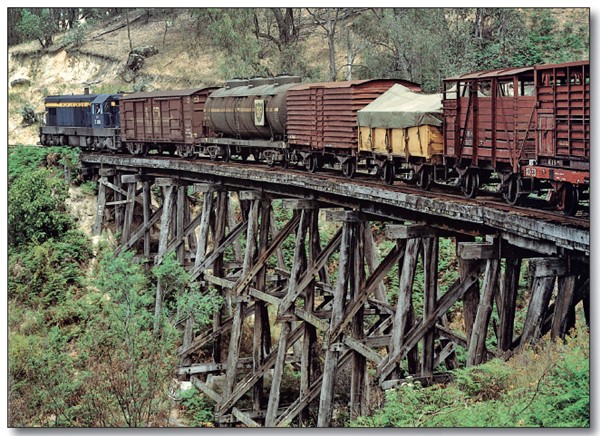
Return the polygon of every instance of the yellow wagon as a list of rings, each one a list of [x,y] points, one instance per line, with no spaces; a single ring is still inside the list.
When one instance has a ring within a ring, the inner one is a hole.
[[[401,85],[396,85],[370,104],[358,112],[359,138],[359,152],[362,159],[366,161],[368,167],[375,169],[387,183],[392,183],[396,174],[400,172],[408,175],[407,179],[423,183],[428,188],[434,166],[442,163],[442,155],[443,149],[441,123],[442,115],[441,94],[427,95],[413,92]]]

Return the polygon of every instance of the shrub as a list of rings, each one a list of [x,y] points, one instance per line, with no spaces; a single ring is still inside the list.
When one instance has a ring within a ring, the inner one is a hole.
[[[38,116],[36,112],[34,107],[27,101],[22,107],[18,109],[18,111],[22,118],[22,124],[26,126],[39,122]]]
[[[214,419],[214,402],[193,386],[189,389],[179,392],[179,398],[180,402],[183,407],[185,415],[189,420],[192,427],[212,427]]]

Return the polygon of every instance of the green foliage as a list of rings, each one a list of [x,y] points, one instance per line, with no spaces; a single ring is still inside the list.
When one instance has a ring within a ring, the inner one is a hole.
[[[75,423],[80,382],[74,375],[74,359],[69,353],[69,345],[66,338],[58,327],[52,327],[46,336],[13,334],[9,336],[10,343],[9,352],[9,377],[12,381],[10,388],[11,392],[16,398],[16,406],[21,413],[25,411],[25,416],[12,416],[12,425],[23,425],[23,418],[32,419],[36,425],[47,426],[69,426]]]
[[[195,11],[207,24],[203,31],[215,46],[222,50],[222,54],[219,58],[219,67],[220,76],[229,78],[240,77],[251,77],[269,74],[267,68],[260,62],[264,55],[262,48],[257,38],[251,31],[254,27],[254,11],[250,9],[242,9],[236,8],[222,9],[210,8]]]
[[[418,383],[406,383],[398,388],[387,392],[384,406],[376,410],[372,416],[360,418],[350,425],[355,426],[378,427],[386,426],[401,427],[589,427],[590,411],[589,336],[585,329],[579,328],[565,343],[546,341],[536,350],[525,350],[507,362],[496,359],[479,366],[455,371],[455,381],[444,386],[438,385],[423,387]]]
[[[62,41],[72,47],[78,47],[82,46],[86,39],[87,34],[88,30],[88,25],[84,23],[80,24],[75,24],[73,28],[69,29],[66,33]]]
[[[38,122],[38,116],[32,104],[27,101],[23,106],[18,109],[18,111],[22,118],[23,125],[30,125]]]
[[[35,241],[40,243],[50,238],[56,238],[74,226],[74,220],[66,211],[65,201],[68,196],[68,189],[64,181],[55,176],[51,170],[45,169],[39,169],[32,172],[23,174],[10,184],[8,194],[8,221],[9,243],[13,245],[21,245]]]
[[[147,426],[164,419],[168,406],[168,385],[172,368],[175,363],[177,332],[164,318],[160,319],[160,330],[155,334],[153,330],[152,295],[147,286],[148,281],[141,266],[135,263],[131,251],[115,256],[107,253],[100,263],[100,273],[96,285],[105,297],[100,313],[90,323],[89,329],[81,339],[81,358],[85,369],[82,375],[87,388],[82,398],[81,421],[85,426]]]
[[[90,181],[85,181],[79,185],[80,190],[86,195],[93,196],[95,196],[97,192],[98,186],[96,182]]]
[[[72,230],[63,234],[60,239],[49,239],[39,245],[31,245],[11,256],[9,262],[9,273],[8,287],[9,297],[14,299],[30,307],[42,307],[46,308],[64,302],[68,292],[75,292],[84,286],[81,268],[92,256],[89,240],[80,232]]]
[[[189,420],[191,427],[202,427],[213,426],[214,416],[213,410],[215,405],[213,401],[202,393],[192,386],[190,389],[180,391],[178,396],[182,406],[183,406],[185,415]]]
[[[466,394],[469,398],[477,400],[485,400],[496,399],[500,397],[505,393],[508,386],[511,370],[504,362],[498,359],[494,359],[482,365],[473,368],[459,369],[454,371],[455,377],[455,382],[458,388]]]
[[[191,284],[189,279],[190,275],[175,257],[175,252],[170,252],[165,255],[160,265],[156,266],[152,269],[152,274],[161,284],[163,292],[163,297],[166,302],[166,308],[171,314],[171,318],[175,317],[173,324],[177,323],[181,320],[192,317],[196,324],[196,328],[202,328],[212,322],[212,315],[219,309],[223,302],[223,298],[214,290],[210,290],[205,293],[201,292],[197,283]]]
[[[38,40],[43,48],[49,47],[52,43],[53,39],[53,35],[56,30],[56,26],[52,16],[52,10],[46,8],[35,11],[35,13],[28,9],[23,9],[22,13],[21,22],[17,24],[17,30],[23,40]]]

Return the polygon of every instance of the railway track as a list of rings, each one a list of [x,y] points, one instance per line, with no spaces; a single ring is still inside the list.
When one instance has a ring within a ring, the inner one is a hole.
[[[523,206],[512,206],[506,203],[499,193],[488,191],[482,191],[476,199],[468,199],[464,197],[458,188],[443,184],[435,183],[430,191],[425,191],[398,180],[392,185],[386,185],[378,177],[361,171],[352,179],[348,179],[335,169],[323,168],[311,175],[311,177],[329,180],[333,178],[344,183],[352,183],[407,194],[411,194],[438,200],[442,202],[452,200],[450,201],[466,204],[476,204],[527,217],[581,229],[589,230],[590,223],[589,208],[580,209],[576,217],[566,216],[557,211],[549,210],[546,202],[542,199],[528,198]],[[307,175],[307,171],[300,166],[287,168],[276,166],[269,166],[263,163],[244,162],[244,166],[264,170],[270,172]],[[181,159],[192,163],[196,160],[209,161],[217,165],[236,165],[237,161],[224,162],[220,161],[211,161],[207,158],[202,157]],[[160,159],[170,159],[163,156],[156,156]]]

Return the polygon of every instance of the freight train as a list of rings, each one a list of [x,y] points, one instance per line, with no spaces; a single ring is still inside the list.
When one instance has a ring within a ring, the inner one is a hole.
[[[303,83],[298,76],[230,80],[223,88],[203,87],[181,90],[116,94],[48,96],[45,101],[46,123],[40,129],[40,143],[44,145],[68,145],[91,151],[127,152],[142,155],[166,152],[186,158],[202,156],[229,161],[233,158],[245,161],[251,156],[254,160],[286,166],[300,164],[312,173],[325,166],[340,168],[347,177],[353,177],[359,165],[378,175],[388,184],[401,179],[427,190],[436,182],[450,183],[461,187],[465,197],[474,198],[484,185],[494,184],[509,204],[517,205],[528,195],[545,193],[550,202],[566,214],[575,214],[580,201],[589,196],[590,128],[590,85],[589,61],[476,72],[444,79],[442,94],[423,95],[418,84],[406,80],[380,79],[342,82]]]

